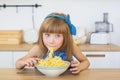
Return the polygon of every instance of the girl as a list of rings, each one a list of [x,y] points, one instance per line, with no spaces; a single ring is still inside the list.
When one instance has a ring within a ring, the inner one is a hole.
[[[17,60],[16,64],[16,68],[19,69],[26,67],[24,66],[32,67],[36,65],[38,61],[42,58],[45,58],[47,56],[48,48],[51,47],[54,49],[54,53],[53,56],[59,56],[64,60],[70,61],[71,63],[70,71],[74,74],[76,74],[83,70],[87,69],[89,66],[89,62],[87,58],[82,54],[78,46],[77,47],[75,43],[74,43],[72,35],[76,35],[76,29],[74,25],[70,23],[69,15],[66,15],[62,13],[52,13],[48,15],[43,22],[40,28],[39,33],[39,37],[38,44],[33,47],[29,52],[28,54],[18,60]],[[78,61],[73,61],[73,57],[71,56],[74,56],[77,60]]]

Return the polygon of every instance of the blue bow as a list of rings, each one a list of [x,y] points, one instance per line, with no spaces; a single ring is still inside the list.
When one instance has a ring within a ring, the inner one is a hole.
[[[66,22],[68,25],[70,29],[70,31],[72,35],[76,35],[76,27],[71,23],[69,14],[65,17],[62,16],[57,14],[50,14],[44,19],[48,18],[55,17],[60,19]]]

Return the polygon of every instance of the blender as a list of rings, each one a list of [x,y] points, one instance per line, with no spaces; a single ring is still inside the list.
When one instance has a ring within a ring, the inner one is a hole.
[[[113,24],[109,23],[108,20],[108,13],[103,13],[103,21],[99,21],[95,22],[95,31],[96,33],[105,32],[106,33],[113,32]],[[111,29],[110,30],[110,28],[111,28]]]
[[[90,44],[109,44],[110,42],[110,32],[113,32],[113,24],[111,23],[109,23],[108,18],[108,13],[103,13],[103,21],[96,21],[95,24],[95,32],[92,33],[90,39]]]

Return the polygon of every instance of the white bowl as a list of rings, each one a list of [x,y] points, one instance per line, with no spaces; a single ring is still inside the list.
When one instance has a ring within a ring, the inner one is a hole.
[[[36,68],[42,73],[48,77],[56,77],[60,75],[66,71],[70,65],[70,62],[66,61],[68,64],[67,66],[63,66],[55,67],[48,67],[40,66],[36,65]]]

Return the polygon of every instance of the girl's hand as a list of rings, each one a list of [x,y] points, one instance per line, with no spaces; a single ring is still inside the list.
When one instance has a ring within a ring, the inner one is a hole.
[[[71,61],[71,66],[70,71],[74,74],[78,74],[80,71],[79,66],[79,62],[77,61]]]
[[[26,60],[25,59],[24,65],[29,67],[33,67],[37,64],[40,59],[38,58],[30,58]]]

